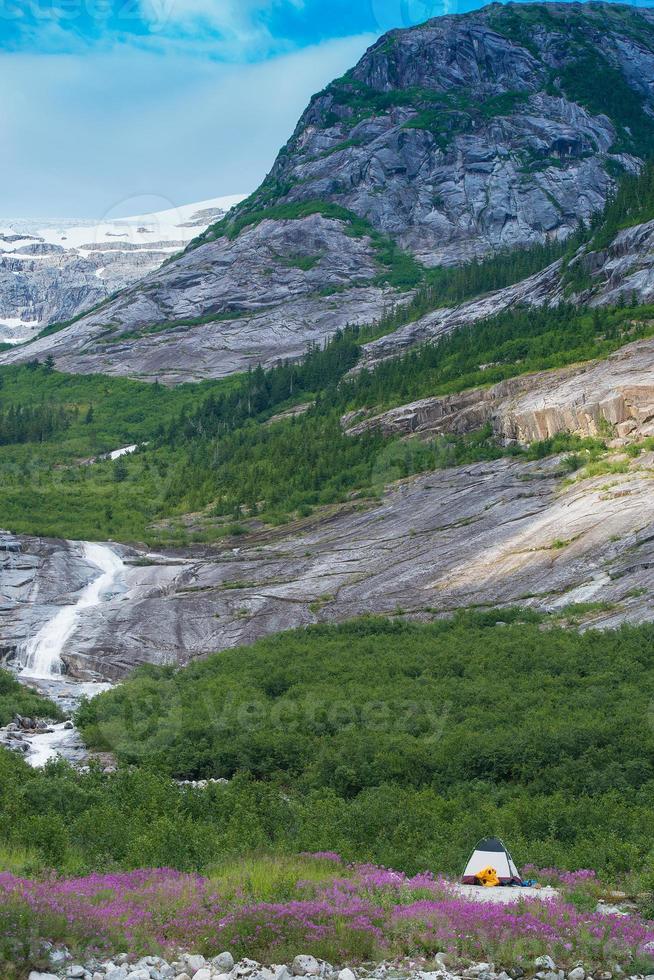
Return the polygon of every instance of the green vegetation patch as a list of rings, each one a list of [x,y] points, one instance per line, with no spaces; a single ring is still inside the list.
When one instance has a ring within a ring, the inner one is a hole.
[[[435,342],[409,352],[403,357],[382,362],[372,371],[363,370],[343,384],[339,392],[340,403],[344,409],[371,406],[389,407],[431,395],[447,394],[478,386],[484,386],[527,373],[551,369],[606,356],[630,341],[651,336],[654,332],[654,306],[585,309],[562,304],[552,309],[518,308],[459,329]]]
[[[158,866],[205,868],[213,861],[259,849],[283,851],[337,850],[348,860],[371,860],[413,871],[434,868],[459,873],[473,842],[492,830],[510,841],[517,860],[571,868],[591,866],[612,874],[642,866],[651,850],[654,730],[647,722],[653,674],[654,626],[581,633],[551,625],[546,630],[537,614],[509,609],[459,614],[452,621],[423,625],[375,619],[289,632],[191,664],[187,669],[142,667],[124,685],[84,706],[78,717],[87,739],[137,765],[112,776],[76,774],[59,764],[40,774],[0,752],[0,823],[8,846],[34,849],[41,860],[69,869]],[[173,787],[165,774],[231,776],[231,783],[198,793]]]
[[[63,720],[64,716],[59,706],[50,700],[20,684],[12,674],[5,670],[0,669],[0,726],[4,726],[10,723],[15,715],[56,721]]]
[[[498,445],[489,426],[468,435],[401,441],[374,431],[356,438],[343,434],[340,418],[348,410],[375,406],[379,410],[430,395],[445,394],[539,370],[604,356],[629,341],[653,333],[654,307],[584,311],[562,305],[554,310],[517,309],[459,330],[435,343],[346,378],[370,332],[353,328],[339,333],[322,349],[312,348],[301,363],[287,363],[217,382],[168,389],[120,379],[60,375],[46,366],[1,369],[6,384],[0,391],[0,421],[12,417],[14,427],[0,451],[0,511],[5,525],[15,531],[55,536],[182,544],[226,538],[245,533],[250,519],[276,526],[354,497],[376,500],[389,482],[423,472],[509,455],[530,459],[567,452],[561,471],[571,473],[597,458],[604,448],[564,434],[526,450]],[[82,466],[79,460],[132,443],[142,445],[134,456]],[[43,433],[43,441],[33,441],[32,418],[26,406],[36,406],[55,427],[63,417],[65,427]],[[261,424],[299,402],[314,403],[304,415]]]

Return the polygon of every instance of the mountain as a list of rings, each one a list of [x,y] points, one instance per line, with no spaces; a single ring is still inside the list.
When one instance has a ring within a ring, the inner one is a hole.
[[[370,49],[357,67],[314,98],[260,189],[187,244],[185,252],[93,311],[2,357],[0,405],[0,513],[11,534],[1,556],[0,651],[10,658],[98,574],[75,538],[106,542],[125,562],[100,609],[83,607],[66,663],[76,675],[121,677],[136,661],[180,662],[290,627],[344,619],[367,612],[427,618],[474,604],[529,605],[546,614],[582,602],[598,626],[651,618],[654,445],[654,386],[651,375],[654,300],[654,14],[614,4],[529,4],[491,7],[389,34]],[[129,446],[138,450],[112,463],[101,455]],[[223,379],[249,365],[252,373]]]
[[[49,325],[77,316],[160,267],[163,262],[182,250],[190,240],[212,223],[222,218],[231,207],[243,200],[242,195],[219,198],[145,215],[99,221],[0,219],[0,343],[25,343]]]
[[[348,323],[370,323],[409,299],[412,291],[437,270],[508,250],[547,245],[550,255],[603,208],[622,176],[636,173],[654,146],[654,12],[614,3],[493,5],[468,14],[438,18],[413,29],[391,31],[368,50],[357,66],[314,97],[260,189],[193,241],[184,254],[53,336],[2,358],[5,363],[51,353],[62,368],[76,372],[100,371],[173,381],[215,377],[298,354]]]

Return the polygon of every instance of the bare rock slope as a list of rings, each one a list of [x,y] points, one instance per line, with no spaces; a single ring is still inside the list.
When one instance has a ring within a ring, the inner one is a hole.
[[[284,629],[321,621],[341,621],[367,612],[431,617],[463,606],[528,604],[546,610],[563,610],[568,605],[589,600],[606,602],[589,620],[599,626],[651,618],[654,583],[654,459],[650,453],[632,462],[624,473],[579,480],[566,488],[556,459],[538,464],[504,460],[430,474],[391,485],[380,504],[366,508],[344,507],[328,517],[272,539],[246,544],[236,553],[230,550],[146,555],[114,544],[127,563],[102,605],[83,610],[64,657],[72,674],[83,677],[119,678],[140,662],[180,663]],[[98,572],[87,564],[80,544],[29,538],[8,538],[18,549],[0,552],[0,632],[5,657],[11,658],[26,640]],[[379,457],[380,484],[393,477],[393,455]]]
[[[380,429],[387,435],[437,435],[445,433],[465,434],[491,422],[495,435],[504,442],[516,441],[523,444],[546,439],[560,432],[570,432],[585,436],[614,434],[620,438],[640,438],[654,435],[654,340],[650,338],[627,345],[605,359],[557,370],[523,375],[486,388],[470,389],[459,394],[423,398],[379,414],[354,413],[343,419],[345,428],[353,436]]]

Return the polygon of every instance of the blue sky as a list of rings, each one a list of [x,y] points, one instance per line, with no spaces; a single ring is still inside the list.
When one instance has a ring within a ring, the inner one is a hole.
[[[415,23],[442,12],[458,0],[0,0],[0,137],[0,217],[97,217],[126,214],[253,190],[266,173],[312,93],[352,65],[380,33],[392,27]]]
[[[377,36],[392,27],[407,26],[446,12],[460,12],[481,5],[477,0],[0,0],[0,139],[0,217],[89,217],[116,216],[253,190],[266,173],[312,93],[355,63]]]

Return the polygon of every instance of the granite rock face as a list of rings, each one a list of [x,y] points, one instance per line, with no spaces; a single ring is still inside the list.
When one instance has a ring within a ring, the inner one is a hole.
[[[234,242],[225,237],[183,255],[97,312],[82,319],[61,332],[4,355],[0,362],[11,363],[52,353],[59,369],[80,373],[101,372],[170,382],[223,376],[250,366],[274,364],[281,356],[300,357],[309,343],[321,341],[346,322],[363,323],[373,320],[388,303],[389,291],[376,284],[378,269],[369,249],[369,239],[349,236],[343,223],[314,214],[299,221],[266,221],[243,232]],[[166,325],[163,329],[153,329],[152,324]],[[188,320],[206,320],[193,326]]]
[[[198,237],[186,253],[59,334],[1,357],[0,364],[52,353],[60,367],[77,372],[97,371],[173,381],[222,376],[250,365],[292,356],[350,322],[370,322],[407,294],[393,293],[384,283],[397,283],[398,247],[426,266],[457,263],[500,250],[563,239],[602,207],[621,173],[637,171],[654,135],[654,12],[602,3],[587,5],[559,4],[493,5],[466,15],[438,18],[413,29],[391,32],[373,46],[354,69],[315,96],[260,189],[232,213],[231,223],[219,223]]]
[[[582,270],[588,284],[583,290],[571,291],[561,261],[557,261],[538,273],[514,285],[479,297],[455,307],[445,307],[428,314],[364,346],[363,355],[355,370],[372,369],[380,361],[400,356],[417,345],[436,341],[442,336],[462,326],[479,321],[516,307],[556,306],[562,301],[599,307],[615,305],[625,301],[646,304],[654,301],[654,220],[621,230],[605,249],[582,248],[570,263],[570,271]]]
[[[315,97],[265,183],[285,201],[302,201],[331,196],[394,238],[427,265],[452,264],[494,251],[564,237],[601,207],[612,185],[615,166],[633,170],[638,166],[634,146],[618,145],[616,122],[602,112],[591,111],[568,80],[568,71],[577,60],[576,44],[593,45],[599,59],[648,100],[646,79],[654,76],[650,19],[627,26],[601,5],[583,17],[574,5],[538,5],[531,18],[518,8],[514,14],[495,4],[468,15],[438,18],[410,30],[391,32],[374,45],[353,70]]]
[[[520,376],[483,389],[472,389],[456,394],[422,399],[367,418],[359,411],[343,418],[344,429],[354,436],[377,429],[390,436],[418,434],[430,436],[448,433],[465,434],[491,422],[495,434],[501,441],[528,444],[551,437],[560,432],[569,432],[584,436],[606,436],[609,432],[620,438],[638,439],[654,435],[654,342],[651,338],[629,344],[602,360],[568,368]]]
[[[142,662],[182,663],[286,629],[318,622],[342,621],[365,613],[404,614],[424,619],[470,604],[515,605],[522,602],[540,609],[558,609],[575,602],[601,599],[616,605],[594,614],[593,626],[651,620],[654,583],[654,496],[651,491],[654,460],[649,456],[636,459],[626,473],[583,480],[564,490],[558,459],[534,463],[503,459],[397,481],[398,461],[396,448],[380,453],[377,470],[380,487],[389,484],[379,506],[344,505],[326,516],[309,519],[301,526],[245,542],[239,550],[207,548],[149,556],[121,547],[125,567],[101,605],[83,610],[62,657],[72,675],[86,679],[118,679]],[[21,553],[4,551],[0,571],[0,632],[6,659],[88,581],[93,571],[83,559],[80,544],[21,537]]]

